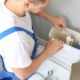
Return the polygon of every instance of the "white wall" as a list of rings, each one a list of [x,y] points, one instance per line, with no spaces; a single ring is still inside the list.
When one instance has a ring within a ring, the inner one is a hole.
[[[3,1],[5,0],[0,0],[0,5],[2,1]]]
[[[48,8],[46,9],[45,10],[45,11],[54,16],[57,17],[63,16],[65,19],[66,24],[67,26],[66,27],[74,30],[80,32],[80,0],[51,0],[51,2]],[[32,16],[32,19],[36,34],[37,34],[37,36],[45,40],[48,40],[48,36],[49,32],[52,27],[52,24],[50,23],[46,20],[38,17]]]

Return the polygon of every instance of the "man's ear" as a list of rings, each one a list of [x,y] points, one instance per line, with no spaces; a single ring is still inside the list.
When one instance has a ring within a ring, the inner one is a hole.
[[[29,6],[31,2],[32,1],[28,1],[24,3],[24,7],[27,8],[29,8]]]

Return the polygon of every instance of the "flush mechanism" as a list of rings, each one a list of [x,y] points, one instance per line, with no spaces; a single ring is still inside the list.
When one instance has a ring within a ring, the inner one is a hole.
[[[66,39],[67,36],[71,36],[71,39],[75,39],[73,41],[69,41],[72,43],[69,45],[73,45],[70,47],[75,47],[78,43],[79,45],[80,39],[80,33],[70,29],[66,28],[62,31],[65,31],[64,35],[61,31],[59,31],[55,28],[54,27],[50,30],[49,35],[49,37],[51,37],[55,40],[57,38],[60,40],[64,41],[65,45],[67,40]],[[69,43],[69,42],[68,41],[68,43]]]

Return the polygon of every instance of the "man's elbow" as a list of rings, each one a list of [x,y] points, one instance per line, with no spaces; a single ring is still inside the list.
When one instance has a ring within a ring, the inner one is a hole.
[[[29,74],[27,75],[22,74],[21,76],[16,76],[21,80],[23,80],[28,78],[29,76]]]
[[[17,77],[22,80],[25,79],[26,79],[33,73],[31,73],[29,68],[27,67],[25,68],[11,68]]]

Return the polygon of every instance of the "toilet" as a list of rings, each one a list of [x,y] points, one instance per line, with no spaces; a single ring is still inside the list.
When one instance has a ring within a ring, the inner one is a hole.
[[[75,47],[78,43],[80,40],[80,33],[77,32],[69,29],[67,28],[65,28],[65,34],[64,34],[60,31],[59,31],[54,28],[52,28],[49,34],[49,38],[52,37],[53,39],[53,41],[57,38],[64,41],[65,43],[63,46],[64,46],[64,48],[56,54],[46,59],[36,71],[35,74],[28,80],[45,80],[46,77],[48,77],[48,71],[51,71],[49,70],[53,71],[53,73],[52,78],[54,78],[50,80],[70,80],[71,70],[72,64],[79,62],[80,58],[80,50],[76,49]],[[74,40],[73,45],[71,46],[66,44],[66,40],[66,36],[71,36]],[[45,46],[39,45],[38,51],[37,52],[37,56],[44,50]]]

